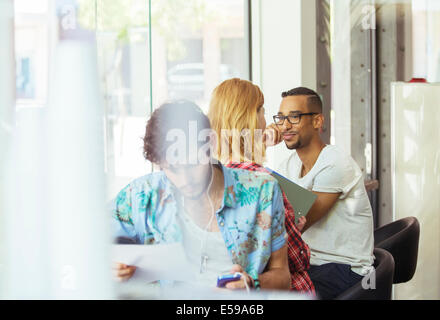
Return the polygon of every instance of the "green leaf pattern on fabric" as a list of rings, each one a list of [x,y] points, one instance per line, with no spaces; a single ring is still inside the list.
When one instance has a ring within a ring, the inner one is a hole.
[[[119,193],[116,200],[116,209],[114,212],[114,217],[120,221],[131,225],[134,225],[132,218],[132,210],[131,197],[129,196],[127,198],[127,192],[130,196],[131,190],[130,185],[129,185],[119,192]]]

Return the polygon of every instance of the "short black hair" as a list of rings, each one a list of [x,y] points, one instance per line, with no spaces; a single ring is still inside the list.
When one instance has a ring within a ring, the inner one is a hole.
[[[315,112],[322,113],[322,101],[320,97],[314,90],[304,87],[298,87],[285,92],[282,92],[281,96],[284,98],[288,96],[307,96],[308,98],[308,107],[310,111]]]
[[[147,123],[145,135],[143,139],[144,144],[143,149],[143,154],[145,158],[153,163],[159,164],[161,162],[166,160],[166,155],[167,149],[173,142],[167,141],[166,137],[168,132],[173,129],[177,129],[182,130],[186,137],[190,137],[190,123],[195,122],[197,126],[197,138],[201,130],[210,129],[210,123],[208,118],[196,104],[187,100],[175,100],[163,104],[152,113],[150,118]],[[209,138],[203,141],[197,141],[198,146],[202,145],[208,142]]]

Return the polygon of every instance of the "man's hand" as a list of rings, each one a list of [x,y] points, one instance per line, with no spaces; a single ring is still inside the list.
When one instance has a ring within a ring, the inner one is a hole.
[[[267,147],[276,145],[283,141],[283,139],[281,133],[279,129],[275,124],[272,124],[267,127],[263,133],[263,141]]]
[[[299,232],[303,232],[302,231],[307,221],[306,217],[302,216],[301,215],[298,219],[298,223],[297,223],[296,227]]]
[[[251,278],[243,269],[240,265],[236,264],[232,266],[230,273],[232,274],[238,272],[242,274],[242,275],[241,279],[237,281],[229,282],[226,284],[225,288],[233,290],[237,290],[244,289],[246,288],[245,281],[247,282],[249,288],[253,287],[252,286],[252,282],[253,282]]]
[[[120,281],[125,281],[131,278],[135,272],[136,268],[135,266],[130,266],[125,264],[119,263],[115,263],[114,267],[113,268],[116,279]]]

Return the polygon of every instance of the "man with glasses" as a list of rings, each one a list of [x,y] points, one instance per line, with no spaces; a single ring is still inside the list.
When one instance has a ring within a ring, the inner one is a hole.
[[[374,244],[372,211],[364,185],[362,173],[355,161],[335,146],[325,144],[319,135],[324,123],[321,99],[317,93],[308,88],[300,87],[282,93],[282,100],[278,114],[273,117],[274,122],[266,131],[270,145],[277,144],[284,140],[286,147],[292,151],[291,155],[277,167],[278,172],[317,195],[317,199],[307,215],[307,221],[303,229],[303,238],[311,249],[311,266],[308,272],[315,286],[318,296],[323,299],[332,299],[362,279],[370,270],[374,260],[373,253]]]

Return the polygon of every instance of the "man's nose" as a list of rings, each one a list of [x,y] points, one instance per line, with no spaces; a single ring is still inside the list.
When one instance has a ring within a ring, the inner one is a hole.
[[[284,132],[290,130],[292,127],[292,125],[287,118],[285,119],[284,120],[284,121],[281,127],[282,127],[282,131]]]

